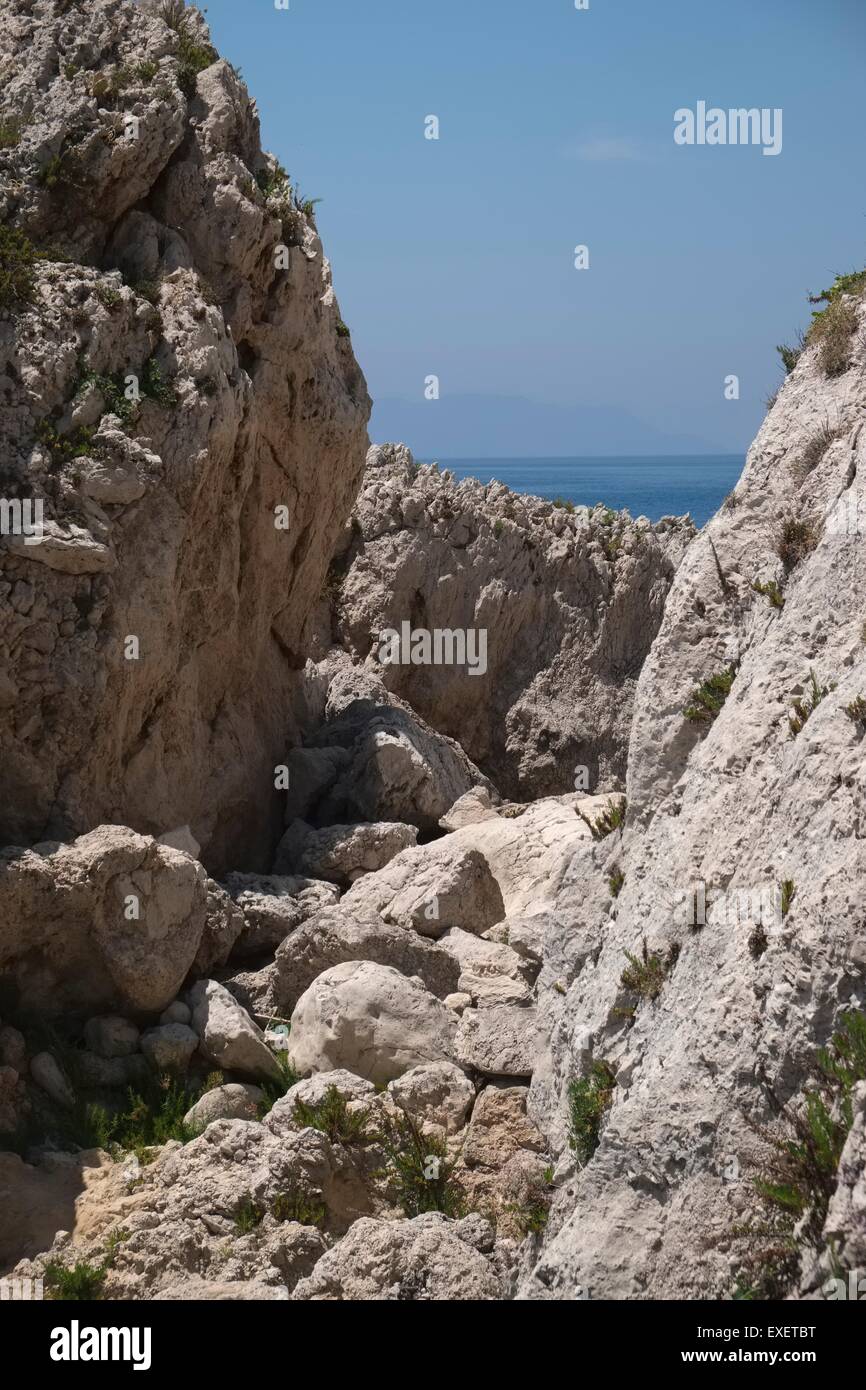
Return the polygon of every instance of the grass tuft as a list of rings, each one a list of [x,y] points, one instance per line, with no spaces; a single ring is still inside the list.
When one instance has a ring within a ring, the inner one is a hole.
[[[736,666],[732,664],[724,670],[713,674],[692,691],[689,703],[683,708],[683,716],[692,723],[712,723],[720,712],[731,690],[736,674]]]
[[[598,1147],[604,1118],[612,1103],[614,1091],[617,1083],[615,1073],[607,1062],[598,1061],[593,1063],[589,1076],[571,1081],[568,1088],[569,1130],[569,1145],[582,1166],[588,1163]]]

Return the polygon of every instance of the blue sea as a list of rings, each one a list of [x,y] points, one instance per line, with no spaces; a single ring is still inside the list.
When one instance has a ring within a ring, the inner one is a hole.
[[[458,479],[473,477],[484,483],[496,479],[515,491],[553,500],[559,498],[590,507],[600,502],[615,510],[627,509],[633,517],[644,515],[654,522],[666,515],[689,514],[700,528],[715,512],[736,483],[745,464],[743,455],[685,455],[681,456],[475,459],[438,459],[439,467],[451,469]]]

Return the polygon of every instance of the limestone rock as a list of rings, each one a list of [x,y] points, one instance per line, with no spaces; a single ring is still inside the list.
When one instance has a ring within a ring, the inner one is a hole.
[[[115,1058],[124,1057],[139,1051],[140,1032],[134,1023],[122,1017],[109,1015],[89,1019],[84,1025],[84,1039],[88,1048],[102,1058]]]
[[[321,666],[328,679],[324,725],[308,740],[311,748],[343,748],[349,756],[334,782],[309,813],[316,824],[395,821],[428,830],[437,830],[439,820],[459,798],[473,786],[488,786],[487,780],[455,741],[442,736],[424,723],[408,705],[389,693],[372,672],[355,667],[338,652]]]
[[[278,848],[274,867],[276,873],[293,871],[346,886],[368,873],[382,868],[402,850],[415,845],[417,838],[417,827],[390,822],[364,823],[349,825],[333,825],[318,830],[296,819],[289,826]]]
[[[456,991],[460,968],[456,959],[416,933],[386,921],[374,912],[342,905],[317,913],[280,945],[267,982],[268,995],[278,1013],[292,1010],[302,995],[324,971],[345,962],[363,960],[375,962],[421,978],[428,989],[439,998]]]
[[[176,995],[196,955],[204,928],[206,892],[204,871],[187,856],[121,826],[105,824],[69,844],[39,843],[30,850],[8,849],[0,853],[0,969],[15,980],[24,1004],[56,1014],[64,1009],[114,1007],[132,1012],[158,1012]]]
[[[231,950],[232,957],[241,960],[272,952],[302,923],[321,909],[336,903],[340,892],[331,884],[307,877],[280,874],[256,875],[234,873],[227,876],[225,883],[233,901],[242,914],[243,927]]]
[[[504,794],[523,800],[572,790],[577,765],[587,768],[589,789],[611,786],[624,776],[630,719],[637,674],[659,625],[675,567],[694,531],[690,521],[669,519],[655,526],[602,508],[566,510],[542,499],[515,494],[496,481],[486,485],[416,464],[405,446],[383,445],[371,449],[352,521],[351,541],[339,559],[342,578],[328,622],[357,661],[375,661],[374,639],[422,611],[426,629],[487,631],[486,670],[470,676],[465,665],[381,665],[376,668],[388,689],[402,697],[433,727],[457,740]]]
[[[530,972],[523,961],[508,945],[496,943],[452,927],[437,941],[440,948],[453,955],[460,965],[458,991],[468,993],[475,1004],[481,1006],[496,1004],[528,1004],[531,996],[528,980]]]
[[[182,1072],[186,1070],[192,1057],[197,1049],[199,1041],[197,1033],[185,1024],[176,1022],[161,1025],[145,1032],[141,1038],[141,1050],[158,1072]]]
[[[733,495],[692,543],[677,571],[659,631],[638,681],[629,755],[627,828],[581,852],[562,879],[545,937],[545,961],[538,983],[540,1043],[530,1094],[530,1114],[557,1152],[567,1158],[568,1087],[596,1059],[615,1068],[617,1082],[598,1148],[589,1163],[558,1193],[533,1272],[521,1281],[521,1297],[567,1299],[581,1286],[594,1298],[713,1298],[730,1296],[738,1251],[729,1234],[746,1220],[763,1218],[747,1180],[727,1180],[755,1149],[751,1122],[774,1127],[768,1092],[795,1102],[807,1082],[812,1061],[864,984],[850,950],[862,936],[862,893],[866,856],[862,835],[862,733],[845,709],[866,691],[862,590],[866,537],[862,524],[866,447],[861,415],[866,393],[863,300],[851,302],[861,328],[851,339],[851,366],[836,378],[824,375],[815,344],[807,347],[763,423]],[[643,941],[666,965],[658,998],[637,1000],[622,987],[625,951],[641,953]],[[731,689],[715,718],[697,721],[684,716],[702,680],[734,667]],[[806,526],[807,542],[795,564],[781,542],[784,519]],[[810,700],[812,670],[822,696],[796,734],[789,721],[795,698]],[[752,585],[777,582],[784,606],[776,607]],[[615,901],[606,884],[613,861],[625,877]],[[795,893],[781,912],[781,887],[787,880]]]
[[[257,1086],[247,1083],[227,1083],[212,1088],[197,1100],[184,1117],[184,1123],[194,1130],[203,1130],[212,1122],[225,1119],[256,1120],[258,1116],[258,1108],[264,1097],[264,1092]]]
[[[481,1090],[475,1105],[461,1152],[462,1161],[470,1167],[502,1168],[518,1151],[544,1152],[547,1146],[545,1139],[527,1117],[526,1110],[528,1087],[492,1085]]]
[[[453,1014],[415,978],[408,978],[393,968],[366,961],[351,961],[332,967],[317,978],[297,1003],[292,1016],[289,1055],[298,1072],[321,1071],[343,1068],[376,1083],[386,1083],[422,1062],[452,1059],[455,1022]]]
[[[507,1004],[498,1004],[483,1008],[465,1010],[461,1016],[456,1037],[456,1055],[459,1062],[490,1076],[529,1077],[533,1071],[537,1043],[536,1032],[537,1028],[536,1011],[533,1007],[520,1007]]]
[[[440,1126],[452,1135],[462,1129],[475,1099],[475,1090],[465,1073],[457,1066],[448,1062],[432,1062],[415,1066],[388,1084],[388,1091],[398,1105],[419,1122],[427,1122]]]
[[[14,158],[14,198],[4,153],[3,211],[40,251],[32,302],[8,319],[0,347],[0,372],[7,384],[0,413],[0,448],[12,482],[45,503],[45,534],[37,546],[0,542],[0,582],[34,588],[33,603],[19,610],[0,605],[0,648],[25,653],[0,714],[0,753],[6,794],[0,807],[0,844],[71,838],[101,822],[126,821],[138,832],[161,836],[167,827],[190,826],[210,870],[268,868],[280,806],[272,775],[294,728],[305,625],[363,472],[369,397],[346,336],[314,219],[293,207],[288,189],[263,193],[259,182],[280,183],[273,159],[261,150],[257,110],[236,70],[218,56],[189,82],[178,59],[179,35],[150,7],[94,0],[78,12],[49,1],[11,13],[0,34],[4,110],[25,116]],[[150,386],[129,419],[116,417],[98,382],[131,371]],[[203,18],[190,8],[186,20],[206,54],[209,38]],[[134,675],[124,653],[125,634],[137,634],[142,651]],[[91,456],[72,456],[84,428],[93,429]],[[122,112],[136,116],[139,139],[124,138]],[[290,248],[287,269],[278,266],[277,247]],[[156,77],[141,76],[143,64],[157,64]]]
[[[75,1095],[53,1055],[48,1052],[40,1052],[31,1058],[30,1067],[30,1075],[33,1081],[57,1104],[66,1109],[72,1109],[75,1103]]]
[[[493,1264],[460,1234],[464,1222],[452,1222],[439,1213],[427,1213],[411,1220],[387,1221],[365,1218],[358,1220],[339,1244],[320,1258],[312,1274],[297,1285],[291,1297],[297,1301],[469,1301],[499,1299],[503,1290]]]
[[[449,837],[439,842],[404,850],[383,871],[369,875],[353,886],[345,896],[344,905],[347,911],[377,911],[388,921],[431,937],[439,937],[451,926],[480,934],[505,914],[500,889],[484,855],[475,849]]]
[[[213,980],[203,980],[194,985],[189,996],[192,1013],[192,1025],[199,1038],[202,1052],[219,1068],[252,1077],[279,1080],[281,1075],[277,1060],[266,1044],[262,1031],[226,989]]]

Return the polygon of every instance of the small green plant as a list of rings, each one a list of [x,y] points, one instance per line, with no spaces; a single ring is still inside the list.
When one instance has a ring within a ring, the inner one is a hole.
[[[821,686],[813,670],[809,671],[809,688],[808,693],[801,697],[794,698],[789,719],[789,728],[792,737],[796,737],[802,730],[808,720],[823,700],[835,686]]]
[[[142,369],[140,385],[141,394],[163,408],[171,408],[177,404],[178,397],[172,386],[163,378],[161,370],[155,358],[151,356],[145,363]]]
[[[218,60],[218,54],[211,44],[197,39],[183,0],[165,0],[159,11],[159,16],[177,35],[178,82],[183,93],[189,99],[195,96],[197,75]]]
[[[780,355],[786,374],[789,376],[796,366],[803,351],[805,342],[804,335],[800,332],[796,346],[792,347],[784,344],[777,346],[776,350]]]
[[[104,307],[110,310],[114,308],[123,301],[123,297],[120,291],[112,283],[104,283],[97,285],[95,292]]]
[[[277,160],[273,169],[267,168],[261,169],[256,175],[256,182],[263,195],[267,198],[273,196],[281,197],[288,196],[290,188],[290,178],[284,167]]]
[[[280,1073],[280,1079],[266,1079],[259,1082],[260,1088],[263,1092],[263,1098],[258,1104],[257,1110],[259,1119],[263,1118],[284,1095],[297,1083],[300,1078],[292,1065],[286,1052],[280,1050],[275,1056]]]
[[[338,337],[348,339],[351,335],[349,329],[342,319],[338,319],[336,326],[336,332]]]
[[[568,1088],[569,1132],[569,1144],[582,1166],[589,1162],[599,1145],[603,1120],[612,1103],[614,1091],[617,1083],[615,1073],[607,1062],[595,1061],[587,1077],[572,1080]]]
[[[784,880],[781,884],[781,912],[783,917],[787,915],[793,903],[796,893],[796,886],[793,880]]]
[[[266,1213],[264,1208],[254,1200],[250,1193],[246,1193],[239,1201],[234,1212],[234,1222],[236,1231],[240,1235],[248,1235],[259,1226],[263,1220]]]
[[[827,1047],[817,1051],[813,1065],[813,1080],[798,1103],[781,1104],[771,1095],[780,1123],[775,1131],[751,1125],[767,1147],[753,1185],[763,1217],[734,1228],[732,1236],[746,1245],[739,1279],[757,1298],[783,1299],[798,1283],[803,1252],[811,1261],[827,1249],[823,1234],[829,1203],[836,1190],[839,1161],[853,1123],[853,1095],[856,1086],[866,1079],[866,1014],[854,1009],[841,1017],[840,1025]]]
[[[141,82],[150,82],[156,75],[159,69],[158,63],[152,60],[145,60],[137,65],[135,69],[135,75]]]
[[[296,1222],[302,1225],[323,1227],[326,1217],[326,1208],[323,1203],[313,1200],[294,1186],[289,1190],[279,1194],[274,1200],[271,1210],[274,1217],[278,1222]]]
[[[807,343],[818,345],[818,360],[826,376],[832,378],[843,374],[850,365],[852,343],[858,327],[858,315],[853,299],[862,297],[866,289],[866,269],[838,277],[831,287],[810,299],[813,304],[825,304],[825,308],[813,312],[812,322],[807,334]]]
[[[52,1261],[45,1266],[44,1278],[46,1295],[49,1299],[59,1301],[98,1301],[102,1299],[105,1280],[108,1272],[108,1265],[95,1266],[81,1261],[70,1267],[58,1261]]]
[[[438,1211],[453,1217],[463,1215],[462,1197],[452,1179],[453,1165],[448,1159],[445,1139],[423,1135],[411,1116],[404,1112],[395,1119],[386,1118],[382,1132],[377,1136],[386,1154],[386,1169],[396,1200],[408,1218],[425,1212]]]
[[[44,418],[36,427],[36,439],[48,452],[53,466],[60,466],[74,459],[86,456],[94,456],[95,450],[93,439],[95,431],[92,427],[80,427],[66,435],[60,435],[51,421]]]
[[[814,524],[809,520],[789,515],[783,518],[777,529],[775,537],[775,549],[788,573],[817,547],[818,535]]]
[[[314,217],[316,207],[323,199],[317,198],[310,199],[303,196],[299,188],[294,188],[292,192],[292,204],[295,210],[308,218]]]
[[[512,1218],[521,1236],[542,1234],[547,1226],[550,1210],[550,1196],[538,1192],[524,1202],[507,1204],[504,1209]]]
[[[595,820],[581,813],[581,817],[590,829],[592,835],[595,840],[599,841],[623,826],[625,822],[627,810],[627,799],[623,796],[610,800],[607,806]]]
[[[346,1099],[333,1084],[327,1088],[324,1098],[319,1103],[309,1104],[297,1099],[293,1112],[295,1121],[305,1127],[310,1127],[325,1133],[331,1142],[347,1145],[362,1142],[368,1139],[367,1125],[369,1117],[369,1110],[363,1109],[350,1113]]]
[[[733,663],[725,669],[712,675],[693,690],[689,703],[683,708],[683,716],[692,723],[712,723],[720,712],[731,690],[736,674],[736,667]]]
[[[659,997],[666,979],[673,969],[680,954],[680,946],[676,943],[672,944],[666,953],[650,952],[644,937],[640,959],[628,951],[624,952],[629,963],[622,973],[621,980],[623,987],[636,994],[641,998],[653,1001]]]
[[[755,592],[767,597],[771,605],[774,609],[781,610],[784,606],[785,601],[783,593],[776,579],[763,582],[759,581],[754,581],[752,587]]]
[[[866,730],[866,698],[859,694],[855,699],[844,707],[845,712],[849,719],[857,726],[861,734]]]
[[[608,877],[609,890],[612,897],[617,898],[625,882],[625,875],[618,865],[614,865]]]
[[[494,522],[493,527],[493,535],[498,539],[503,534],[504,528],[504,523],[501,518],[497,518]]]
[[[106,1259],[109,1264],[113,1263],[116,1254],[118,1250],[125,1241],[129,1239],[130,1231],[126,1228],[117,1228],[110,1233],[106,1240]]]
[[[34,266],[37,258],[31,242],[22,231],[7,224],[0,224],[0,310],[17,310],[32,300],[35,283]]]
[[[153,305],[157,305],[160,297],[160,286],[158,280],[142,279],[130,283],[130,286],[138,297],[143,298]]]
[[[819,430],[810,438],[794,466],[794,470],[797,476],[801,480],[807,476],[820,464],[831,445],[840,436],[840,431],[831,427],[827,418]]]
[[[0,149],[8,149],[17,147],[20,142],[22,127],[22,123],[19,117],[14,115],[0,115]]]
[[[126,397],[126,389],[123,371],[110,375],[97,373],[91,370],[85,370],[76,382],[73,393],[73,399],[78,399],[89,387],[95,387],[102,395],[106,411],[118,417],[123,425],[127,425],[134,419],[138,411],[137,402]]]

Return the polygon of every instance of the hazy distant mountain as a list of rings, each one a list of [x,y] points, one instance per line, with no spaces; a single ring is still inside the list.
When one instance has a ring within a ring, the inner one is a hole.
[[[435,401],[381,398],[375,402],[370,428],[372,442],[401,441],[420,457],[562,457],[596,455],[628,455],[718,453],[733,452],[707,440],[684,434],[662,432],[615,406],[600,406],[547,404],[519,397],[476,395],[450,395]]]

